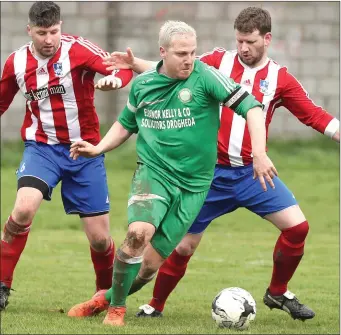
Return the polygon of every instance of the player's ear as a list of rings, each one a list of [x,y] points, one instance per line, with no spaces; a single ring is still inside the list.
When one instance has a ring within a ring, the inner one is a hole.
[[[264,43],[267,48],[270,44],[272,39],[272,36],[271,32],[269,32],[265,34],[264,37]]]
[[[27,32],[29,36],[32,36],[31,28],[29,24],[27,26]]]
[[[160,50],[159,48],[160,52],[160,55],[163,60],[165,57],[166,51],[164,47],[160,46]]]

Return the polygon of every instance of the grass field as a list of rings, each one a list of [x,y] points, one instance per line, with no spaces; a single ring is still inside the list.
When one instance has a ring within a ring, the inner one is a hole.
[[[339,146],[327,139],[305,142],[271,143],[269,154],[278,169],[281,178],[295,194],[310,224],[310,228],[303,260],[289,287],[304,302],[316,311],[316,317],[306,322],[294,321],[286,313],[276,310],[271,311],[263,305],[262,298],[270,279],[272,268],[272,251],[279,232],[269,224],[243,208],[212,223],[191,262],[186,275],[169,300],[162,319],[142,320],[133,317],[140,305],[148,302],[152,294],[153,282],[128,299],[127,327],[116,329],[102,325],[103,314],[91,319],[79,320],[69,319],[61,310],[67,311],[71,306],[90,297],[94,289],[94,277],[87,242],[77,216],[65,216],[62,206],[59,186],[54,192],[52,202],[44,202],[34,221],[26,248],[17,267],[9,306],[6,311],[1,313],[1,334],[223,334],[230,334],[234,331],[217,329],[211,319],[210,305],[215,295],[225,287],[238,286],[249,290],[257,302],[257,316],[249,330],[242,332],[249,334],[340,334],[339,249]],[[135,155],[131,144],[127,144],[115,152],[108,154],[106,160],[111,193],[111,232],[117,246],[122,242],[126,231],[126,212],[127,192],[135,165]],[[16,190],[15,170],[21,158],[22,144],[8,145],[2,147],[1,188],[1,222],[5,221],[13,206]]]

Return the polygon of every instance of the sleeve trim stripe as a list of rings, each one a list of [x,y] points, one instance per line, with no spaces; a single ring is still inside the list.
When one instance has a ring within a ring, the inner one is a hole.
[[[221,71],[216,70],[216,72],[221,79],[226,82],[226,83],[230,90],[231,91],[235,90],[235,86],[229,81],[227,77],[220,72]]]
[[[106,52],[101,49],[96,47],[96,50],[91,42],[87,42],[83,39],[80,39],[80,37],[77,41],[79,44],[86,48],[94,54],[100,56],[102,58],[109,56],[110,54]]]
[[[228,78],[219,71],[213,68],[210,69],[210,70],[212,73],[217,75],[217,77],[220,77],[221,81],[224,82],[225,82],[226,86],[227,87],[229,92],[233,91],[235,89],[233,85],[228,79]]]
[[[105,51],[101,48],[90,41],[89,40],[82,38],[84,37],[79,37],[79,38],[82,42],[86,44],[91,48],[100,53],[109,54],[109,53]]]
[[[129,101],[128,99],[127,103],[127,107],[131,112],[136,113],[137,109],[137,108],[132,105]]]
[[[209,70],[218,80],[223,85],[229,95],[233,89],[232,85],[228,83],[228,81],[224,77],[222,81],[221,77],[218,75],[218,71],[212,71],[212,69],[209,69]]]
[[[324,136],[325,135],[329,137],[333,137],[333,136],[339,128],[340,121],[335,118],[331,120],[327,126],[324,132]]]
[[[204,53],[196,57],[196,58],[200,59],[204,57],[209,55],[213,55],[214,53],[214,52],[218,51],[216,52],[220,52],[222,53],[227,51],[225,49],[220,47],[217,47],[215,48],[211,51]]]

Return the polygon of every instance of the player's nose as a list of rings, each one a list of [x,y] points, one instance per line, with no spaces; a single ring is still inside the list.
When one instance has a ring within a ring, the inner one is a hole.
[[[248,51],[248,47],[246,43],[242,43],[241,47],[241,51],[243,52],[247,52]]]

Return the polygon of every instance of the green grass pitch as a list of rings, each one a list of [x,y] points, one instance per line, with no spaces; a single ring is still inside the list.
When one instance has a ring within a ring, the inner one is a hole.
[[[102,325],[104,313],[94,318],[78,320],[71,319],[59,310],[67,311],[73,305],[89,298],[94,293],[94,277],[87,241],[77,216],[65,216],[60,197],[60,187],[54,190],[52,202],[44,202],[34,221],[26,248],[16,269],[10,301],[7,310],[1,313],[1,334],[223,334],[231,334],[237,332],[217,329],[211,317],[210,305],[215,295],[224,287],[237,286],[246,289],[253,295],[257,304],[257,315],[249,330],[242,332],[248,334],[340,334],[339,249],[339,145],[321,136],[322,140],[269,143],[269,155],[277,167],[281,178],[294,193],[310,224],[304,258],[288,288],[316,312],[316,318],[304,322],[294,321],[284,312],[277,310],[270,311],[262,302],[262,297],[269,282],[272,270],[272,251],[279,232],[269,223],[244,209],[240,209],[213,222],[189,265],[186,275],[169,299],[162,319],[139,320],[134,316],[140,305],[148,302],[152,294],[153,282],[134,295],[128,298],[127,307],[126,327],[117,329]],[[129,143],[107,155],[106,161],[111,194],[111,231],[117,247],[122,242],[126,231],[126,206],[128,189],[135,166],[134,147]],[[14,203],[16,188],[15,171],[21,158],[22,144],[11,145],[4,144],[2,150],[1,185],[1,223],[5,221]]]

